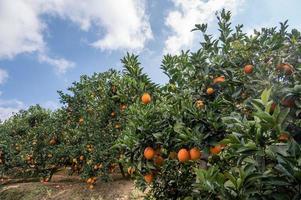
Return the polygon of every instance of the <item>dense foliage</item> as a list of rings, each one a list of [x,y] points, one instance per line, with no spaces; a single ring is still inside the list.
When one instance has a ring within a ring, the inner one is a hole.
[[[147,191],[147,199],[301,199],[301,134],[301,34],[296,30],[287,31],[287,22],[280,24],[280,28],[264,28],[250,36],[242,31],[243,25],[238,25],[232,30],[230,21],[231,13],[224,10],[217,16],[220,35],[216,39],[207,33],[207,24],[196,25],[194,31],[200,31],[203,35],[200,49],[195,52],[183,52],[179,55],[166,55],[162,62],[162,69],[170,81],[164,85],[159,86],[151,82],[147,75],[143,73],[137,56],[128,54],[121,60],[125,68],[121,73],[114,70],[83,77],[69,88],[67,93],[59,92],[63,107],[52,113],[38,106],[34,106],[17,114],[0,125],[1,140],[0,145],[0,169],[3,174],[11,174],[17,171],[30,173],[39,176],[48,181],[54,172],[66,166],[71,172],[80,174],[92,189],[98,175],[106,180],[118,165],[123,174],[125,167],[140,189]]]

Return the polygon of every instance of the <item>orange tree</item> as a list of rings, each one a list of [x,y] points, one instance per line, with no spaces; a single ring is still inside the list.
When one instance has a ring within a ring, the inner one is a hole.
[[[105,179],[109,178],[108,174],[113,171],[119,165],[122,174],[124,173],[121,161],[123,156],[122,152],[112,146],[119,136],[127,121],[127,110],[130,105],[136,101],[137,97],[142,95],[145,92],[152,92],[156,87],[142,71],[137,56],[128,54],[122,61],[124,65],[123,71],[119,72],[112,70],[102,73],[95,73],[90,77],[86,76],[82,76],[79,82],[75,82],[72,87],[68,88],[68,93],[59,92],[64,106],[64,110],[67,114],[66,124],[66,129],[62,143],[64,147],[63,151],[68,153],[69,166],[71,166],[71,172],[78,172],[83,178],[87,178],[87,183],[93,185],[97,179],[93,178],[100,175]]]
[[[59,139],[58,127],[55,123],[57,120],[54,115],[49,110],[43,109],[38,105],[36,106],[32,106],[27,110],[23,110],[13,116],[2,124],[0,133],[1,135],[1,152],[0,165],[2,174],[6,174],[16,176],[40,176],[48,180],[57,169],[57,162],[51,162],[55,150],[55,148],[51,146],[55,144],[50,141],[53,138]],[[55,127],[52,131],[50,128],[51,126]]]
[[[260,99],[254,99],[252,103],[255,110],[251,118],[247,119],[236,113],[232,113],[229,117],[225,117],[223,120],[230,134],[221,142],[226,145],[225,149],[208,162],[209,169],[196,169],[197,181],[194,187],[197,192],[190,197],[205,198],[209,196],[214,199],[300,199],[301,195],[301,164],[300,166],[301,150],[300,145],[296,142],[293,136],[289,131],[288,127],[290,126],[289,108],[284,108],[277,105],[271,113],[271,106],[273,102],[269,98],[271,94],[271,90],[265,90],[262,94]],[[298,122],[298,120],[293,121]]]
[[[297,30],[293,30],[288,34],[286,22],[282,23],[279,30],[275,28],[263,29],[250,36],[242,32],[242,25],[237,26],[232,30],[230,20],[230,12],[223,11],[217,16],[220,34],[219,38],[215,39],[206,33],[207,24],[196,25],[195,29],[203,33],[204,39],[201,43],[201,47],[196,53],[184,52],[177,56],[166,55],[163,60],[162,68],[169,78],[169,83],[162,87],[161,94],[157,97],[157,101],[145,105],[140,102],[132,105],[128,112],[128,120],[118,144],[126,150],[127,160],[136,169],[135,176],[139,187],[143,188],[150,187],[149,197],[157,199],[171,199],[175,197],[182,199],[193,194],[193,184],[196,180],[195,167],[212,168],[214,163],[220,160],[219,154],[224,149],[226,144],[220,142],[229,134],[227,127],[232,125],[222,120],[233,112],[243,119],[252,119],[253,107],[249,106],[254,97],[258,97],[265,88],[273,87],[272,100],[269,106],[272,110],[279,106],[283,108],[289,108],[286,131],[290,132],[292,137],[297,139],[300,128],[300,121],[298,117],[300,113],[300,96],[298,96],[299,88],[294,86],[300,84],[300,34]],[[227,163],[223,162],[218,165],[226,168]],[[212,197],[210,193],[206,193],[204,198]],[[278,133],[281,128],[279,124]]]

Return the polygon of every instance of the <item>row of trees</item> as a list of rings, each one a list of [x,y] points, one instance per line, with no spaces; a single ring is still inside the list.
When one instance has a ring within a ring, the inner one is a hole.
[[[156,85],[144,74],[136,56],[128,54],[122,61],[125,69],[121,72],[111,70],[91,76],[83,76],[68,89],[68,93],[59,92],[63,107],[52,113],[36,105],[15,115],[0,125],[1,140],[0,145],[0,169],[4,174],[29,173],[43,177],[44,182],[49,180],[54,172],[68,166],[72,173],[80,173],[92,189],[97,177],[108,178],[108,174],[118,166],[123,174],[127,171],[135,180],[137,187],[144,190],[148,187],[147,199],[301,199],[301,151],[300,147],[301,113],[301,63],[301,35],[297,30],[287,31],[287,23],[281,23],[279,28],[264,28],[250,36],[244,33],[240,24],[231,29],[230,14],[224,10],[217,16],[220,34],[216,40],[206,32],[207,24],[196,25],[194,31],[201,31],[204,37],[199,50],[195,53],[184,52],[176,56],[166,55],[162,62],[162,69],[169,79],[166,85]]]

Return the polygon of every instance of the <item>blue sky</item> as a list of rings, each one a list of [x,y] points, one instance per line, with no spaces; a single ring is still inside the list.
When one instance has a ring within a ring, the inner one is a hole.
[[[0,0],[0,119],[5,119],[13,113],[34,104],[40,104],[47,108],[54,109],[60,106],[58,97],[57,90],[66,90],[71,83],[78,80],[80,75],[106,71],[110,68],[121,69],[120,59],[127,51],[137,53],[144,68],[155,82],[164,83],[167,79],[160,69],[160,65],[163,55],[167,52],[174,54],[178,53],[181,49],[190,49],[194,50],[198,48],[200,34],[190,32],[195,23],[209,23],[209,32],[217,34],[214,13],[218,10],[225,8],[233,12],[233,24],[245,24],[245,30],[250,33],[255,28],[259,28],[263,26],[275,26],[281,21],[288,19],[291,28],[301,29],[301,0],[295,0],[164,0],[122,0],[88,0],[84,1],[68,0]]]

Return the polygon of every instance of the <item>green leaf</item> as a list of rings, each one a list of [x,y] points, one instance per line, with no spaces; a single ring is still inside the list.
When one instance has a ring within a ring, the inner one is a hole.
[[[266,89],[262,92],[261,97],[261,99],[264,105],[267,105],[268,103],[269,98],[271,93],[271,87],[270,89]]]

